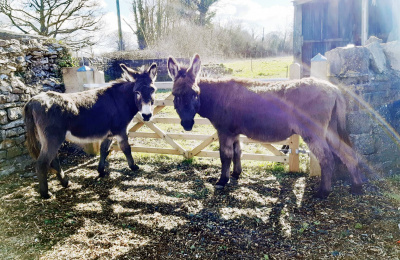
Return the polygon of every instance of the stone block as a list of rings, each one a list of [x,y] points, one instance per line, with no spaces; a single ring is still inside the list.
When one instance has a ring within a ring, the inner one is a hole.
[[[6,130],[6,138],[8,138],[18,136],[18,133],[16,128],[14,128],[12,129]]]
[[[6,96],[7,98],[7,102],[8,102],[10,103],[19,101],[19,96],[15,94],[10,94]],[[0,103],[1,105],[1,101]]]
[[[30,95],[28,94],[23,94],[19,95],[20,97],[20,101],[28,101],[30,99]]]
[[[370,36],[370,37],[365,43],[365,45],[368,45],[372,43],[379,43],[379,44],[383,42],[383,40],[378,38],[375,36]]]
[[[8,167],[4,169],[0,169],[0,176],[6,176],[11,174],[15,172],[15,167],[11,166]]]
[[[386,71],[387,67],[386,57],[382,48],[379,42],[375,41],[365,46],[370,52],[370,61],[371,67],[375,73],[383,73]]]
[[[372,126],[373,122],[369,114],[365,113],[367,112],[357,111],[359,112],[352,112],[347,114],[347,129],[350,135],[351,134],[355,135],[364,134],[370,134],[372,130]]]
[[[0,95],[0,104],[5,104],[7,101],[7,96],[5,95]]]
[[[376,153],[375,142],[373,137],[369,134],[363,134],[359,135],[350,135],[353,146],[355,150],[359,153],[363,155],[369,155],[375,153]]]
[[[389,42],[385,44],[382,44],[383,50],[385,54],[387,59],[390,66],[393,70],[400,71],[400,41],[392,41],[394,42]]]
[[[0,144],[0,150],[4,150],[9,148],[15,146],[15,141],[12,139],[7,139],[3,141]]]
[[[370,54],[369,50],[365,47],[361,46],[355,47],[340,47],[329,51],[324,54],[328,60],[328,76],[353,77],[368,76],[369,72],[369,60]]]
[[[7,124],[0,126],[0,129],[6,130],[9,129],[24,125],[24,123],[23,119],[20,119],[13,121]]]
[[[26,92],[22,89],[18,88],[13,88],[12,91],[13,94],[23,94]]]
[[[10,108],[7,110],[8,116],[9,119],[12,120],[16,120],[20,118],[22,118],[22,108],[20,107],[13,107],[15,108]]]
[[[17,145],[24,143],[26,139],[25,135],[21,135],[17,137],[14,139],[14,140]]]
[[[0,47],[4,47],[10,45],[10,42],[8,40],[4,40],[0,39]]]
[[[15,67],[8,65],[0,67],[0,73],[3,74],[10,74],[11,72],[15,72],[17,69]]]
[[[14,158],[23,154],[22,150],[20,149],[22,148],[16,147],[12,147],[8,149],[7,150],[7,159],[9,159]]]
[[[0,150],[0,160],[5,159],[7,154],[5,150]]]
[[[26,87],[26,86],[19,78],[15,77],[14,76],[11,80],[11,86],[14,88],[18,88],[25,89]]]
[[[7,112],[4,110],[0,110],[0,124],[4,124],[8,123],[8,121]]]
[[[4,94],[8,94],[12,92],[13,90],[13,88],[6,82],[5,81],[1,81],[0,84],[0,93]]]

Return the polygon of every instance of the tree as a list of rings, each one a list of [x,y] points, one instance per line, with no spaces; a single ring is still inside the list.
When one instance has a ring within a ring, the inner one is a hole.
[[[81,47],[93,44],[92,38],[89,32],[93,32],[98,30],[102,27],[100,21],[102,17],[102,13],[97,0],[0,0],[0,12],[7,16],[13,26],[14,26],[24,33],[34,33],[40,35],[59,39],[73,45],[79,45]]]
[[[176,14],[174,10],[177,0],[132,0],[132,4],[134,17],[134,21],[136,26],[136,31],[127,23],[136,35],[138,41],[139,49],[144,49],[154,44],[173,27],[174,22],[173,22],[176,18]]]
[[[198,11],[198,17],[194,19],[200,26],[204,26],[209,23],[210,23],[211,19],[211,18],[215,16],[215,12],[210,12],[209,9],[213,4],[219,1],[220,0],[181,0],[181,3],[185,6],[190,10],[192,10],[192,14],[188,16],[195,16]]]

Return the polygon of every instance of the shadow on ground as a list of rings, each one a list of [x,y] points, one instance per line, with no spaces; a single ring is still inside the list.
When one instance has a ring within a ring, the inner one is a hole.
[[[49,200],[41,200],[37,193],[37,183],[36,179],[13,176],[0,179],[0,238],[3,242],[0,246],[1,259],[28,258],[59,259],[167,259],[171,258],[200,259],[255,259],[328,258],[333,257],[354,258],[377,258],[398,259],[400,254],[399,211],[399,189],[389,181],[382,181],[365,185],[366,195],[356,197],[349,194],[349,186],[341,182],[336,183],[332,194],[325,200],[314,199],[312,195],[318,184],[318,180],[302,174],[275,172],[264,167],[244,165],[244,174],[237,185],[229,185],[223,191],[215,190],[213,185],[219,176],[220,166],[218,160],[199,160],[193,163],[188,163],[177,157],[135,155],[141,169],[134,173],[130,172],[124,157],[119,153],[112,154],[109,159],[110,176],[101,179],[97,178],[97,167],[98,159],[78,153],[61,157],[63,167],[73,183],[69,188],[63,189],[54,176],[50,177],[49,187],[55,196]]]

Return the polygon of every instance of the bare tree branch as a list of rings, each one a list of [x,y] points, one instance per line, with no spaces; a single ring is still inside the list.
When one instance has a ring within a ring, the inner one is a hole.
[[[0,12],[6,15],[14,26],[24,33],[29,33],[33,32],[44,36],[62,39],[72,39],[71,34],[81,31],[91,32],[99,30],[101,26],[100,21],[104,12],[98,7],[100,6],[98,0],[0,0]],[[84,42],[89,43],[87,39],[86,34]]]

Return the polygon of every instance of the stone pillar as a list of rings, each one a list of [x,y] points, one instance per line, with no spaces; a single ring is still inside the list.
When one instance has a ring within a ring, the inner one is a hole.
[[[65,93],[70,93],[83,91],[83,86],[80,85],[78,80],[77,71],[78,68],[76,67],[64,67],[66,68],[62,68],[63,77],[63,81],[65,86]]]
[[[289,68],[289,79],[300,79],[301,77],[301,67],[299,63],[292,63]]]
[[[311,77],[315,77],[320,79],[327,80],[327,58],[322,55],[319,52],[316,56],[311,59],[311,68],[310,75]]]

